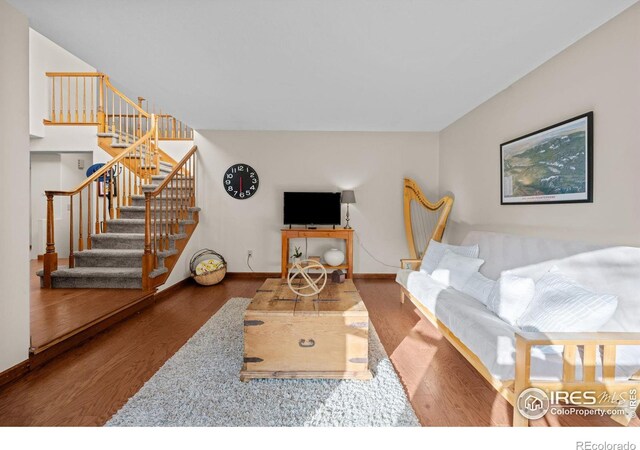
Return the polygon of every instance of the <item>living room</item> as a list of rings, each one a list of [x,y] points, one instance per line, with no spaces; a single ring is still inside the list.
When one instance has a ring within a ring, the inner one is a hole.
[[[112,426],[116,435],[122,426],[403,427],[498,426],[588,427],[594,439],[626,443],[638,427],[636,391],[640,384],[640,302],[636,293],[640,266],[638,153],[640,108],[640,6],[633,0],[609,2],[524,2],[517,7],[498,1],[468,2],[271,2],[122,4],[120,14],[97,2],[51,4],[37,0],[0,0],[2,26],[3,110],[2,249],[9,264],[1,275],[7,296],[0,301],[0,426]],[[40,193],[47,180],[33,179],[34,155],[56,153],[88,160],[71,181],[58,180]],[[136,259],[134,271],[102,270],[102,279],[81,264],[88,251]],[[140,247],[105,247],[110,232],[132,226]],[[117,115],[136,129],[133,139],[109,149]],[[34,40],[65,56],[64,68],[32,50]],[[97,99],[95,109],[105,120],[80,119],[83,99]],[[215,282],[203,287],[195,282],[207,270],[205,261],[214,261]],[[183,119],[187,133],[168,131],[162,117]],[[618,403],[597,406],[588,403],[593,393]],[[523,406],[519,399],[532,388],[542,393]],[[100,17],[104,35],[92,32],[91,17]],[[119,112],[113,99],[120,94],[130,112]],[[72,302],[81,302],[86,321],[81,323]],[[326,371],[308,355],[322,353]],[[90,181],[72,195],[79,177]],[[34,320],[34,295],[43,303]],[[50,333],[40,352],[36,338]],[[33,95],[42,97],[42,107],[33,108]],[[522,410],[545,408],[542,417]],[[123,298],[134,293],[138,297],[124,307]],[[136,289],[114,289],[133,280]],[[568,446],[588,435],[572,434]],[[325,351],[323,339],[339,344]],[[97,174],[83,174],[97,162]]]

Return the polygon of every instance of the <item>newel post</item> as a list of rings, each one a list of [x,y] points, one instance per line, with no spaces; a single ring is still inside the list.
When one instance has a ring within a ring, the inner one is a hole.
[[[46,237],[46,252],[43,259],[43,269],[44,273],[43,282],[43,288],[52,288],[51,273],[57,269],[58,265],[58,258],[55,249],[54,213],[54,203],[53,205],[54,198],[53,194],[49,192],[45,192],[47,199],[47,215],[46,222],[47,226]]]
[[[151,289],[151,281],[149,276],[153,269],[154,257],[151,251],[151,210],[150,206],[151,202],[151,193],[146,191],[145,196],[145,232],[144,251],[142,265],[142,287],[145,291]]]

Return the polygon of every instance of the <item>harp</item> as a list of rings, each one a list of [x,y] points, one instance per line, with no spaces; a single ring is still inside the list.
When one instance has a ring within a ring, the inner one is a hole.
[[[406,236],[410,253],[411,259],[421,259],[424,254],[431,239],[437,241],[441,241],[453,203],[453,198],[450,196],[445,196],[433,204],[424,195],[416,182],[408,178],[404,178],[404,216]]]

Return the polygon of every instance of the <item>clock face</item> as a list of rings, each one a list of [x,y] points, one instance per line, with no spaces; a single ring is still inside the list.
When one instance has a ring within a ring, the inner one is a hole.
[[[237,199],[247,199],[251,197],[257,192],[259,185],[259,178],[257,173],[250,165],[240,163],[230,166],[225,173],[223,181],[224,188],[228,195]]]

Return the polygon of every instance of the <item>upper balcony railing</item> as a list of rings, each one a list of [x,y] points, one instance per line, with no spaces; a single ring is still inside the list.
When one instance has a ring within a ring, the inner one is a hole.
[[[109,77],[105,74],[98,72],[47,72],[50,82],[50,117],[43,122],[48,125],[96,125],[100,133],[114,134],[120,142],[131,144],[151,130],[150,116],[156,112],[150,110],[148,102],[144,105],[145,100],[139,97],[136,103],[111,84]],[[158,119],[157,130],[159,140],[193,140],[193,129],[171,115],[161,112],[156,115]]]

